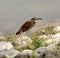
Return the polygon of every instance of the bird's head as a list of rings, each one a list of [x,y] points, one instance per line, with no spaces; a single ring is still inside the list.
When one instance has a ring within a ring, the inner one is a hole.
[[[31,19],[31,21],[42,20],[42,18],[38,18],[34,17]]]

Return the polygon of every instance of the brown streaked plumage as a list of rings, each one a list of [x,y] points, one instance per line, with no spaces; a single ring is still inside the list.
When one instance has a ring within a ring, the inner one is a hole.
[[[34,18],[36,17],[32,18],[30,21],[25,22],[21,27],[16,34],[16,35],[21,34],[21,33],[26,31],[32,28],[35,24],[36,23],[35,20],[41,20],[43,18]]]

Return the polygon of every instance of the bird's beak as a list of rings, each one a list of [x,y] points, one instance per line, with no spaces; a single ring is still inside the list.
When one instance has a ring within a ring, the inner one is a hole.
[[[42,20],[42,18],[36,18],[36,20]]]

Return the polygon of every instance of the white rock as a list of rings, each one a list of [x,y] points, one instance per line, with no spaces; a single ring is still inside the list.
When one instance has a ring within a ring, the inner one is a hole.
[[[47,39],[45,42],[49,44],[52,44],[54,42],[53,39]]]
[[[56,33],[56,34],[51,37],[55,40],[56,43],[60,42],[60,33]]]
[[[45,52],[47,49],[46,47],[41,47],[37,48],[34,52],[41,53]]]
[[[13,48],[13,45],[9,42],[1,41],[0,44],[0,50],[9,50]]]
[[[56,33],[53,37],[54,38],[60,38],[60,33]]]
[[[52,51],[56,51],[57,47],[55,42],[54,44],[52,44],[48,46],[47,45],[47,49]]]
[[[55,32],[60,32],[60,26],[56,27],[52,30]]]
[[[0,55],[4,55],[10,58],[12,58],[17,55],[21,53],[20,52],[16,50],[12,49],[13,50],[4,50],[0,51]]]
[[[24,50],[20,53],[23,54],[27,55],[26,54],[32,55],[33,51],[34,50],[30,50],[26,49],[28,50]]]
[[[5,39],[5,37],[1,36],[0,35],[0,39],[3,38],[1,39]]]
[[[42,35],[38,36],[38,38],[42,38],[45,39],[49,38],[49,37],[45,35]]]
[[[0,40],[5,40],[5,37],[1,36],[0,35]]]
[[[21,46],[26,46],[27,44],[31,44],[32,42],[31,38],[27,36],[23,36],[18,38],[17,37],[16,43],[17,43]]]
[[[37,48],[34,52],[34,54],[35,58],[40,58],[42,54],[43,55],[47,50],[47,48],[45,47],[41,47]]]
[[[56,44],[60,42],[60,33],[57,33],[53,35],[48,39],[47,38],[45,42],[49,44],[56,43]]]
[[[41,30],[43,32],[47,32],[45,30]]]

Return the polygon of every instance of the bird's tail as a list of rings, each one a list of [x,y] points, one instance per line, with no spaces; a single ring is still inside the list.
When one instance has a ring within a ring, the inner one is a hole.
[[[21,33],[19,30],[16,34],[17,35]]]
[[[20,31],[19,31],[15,34],[18,35],[19,38],[22,32]]]

